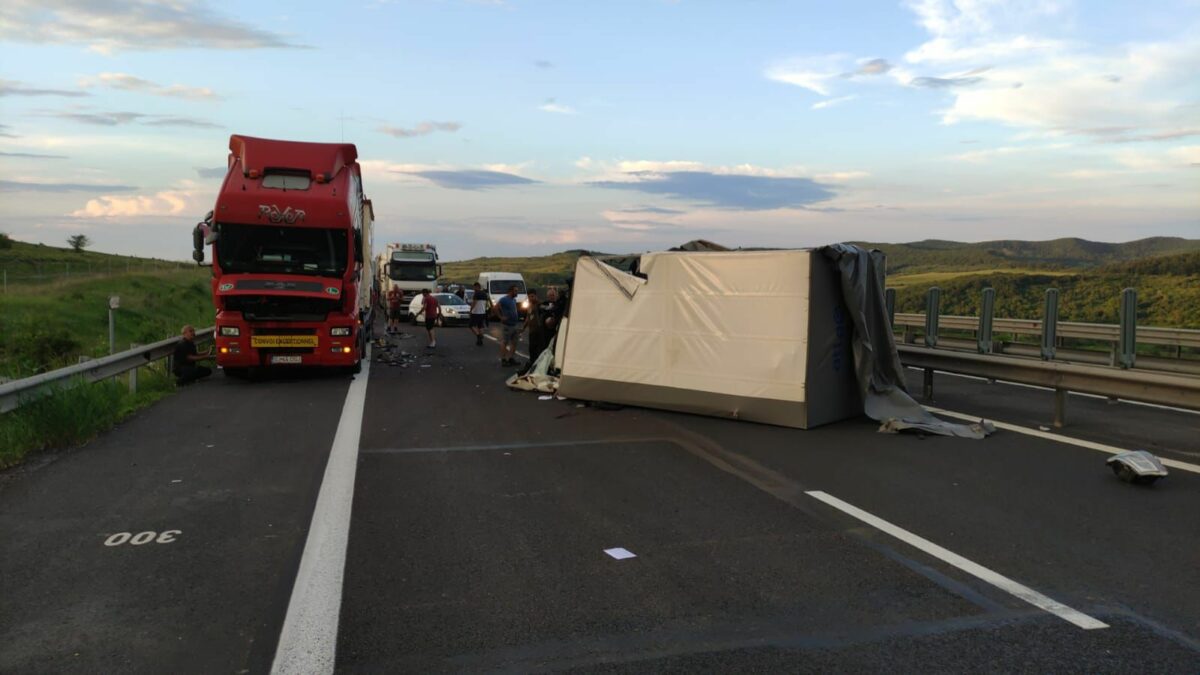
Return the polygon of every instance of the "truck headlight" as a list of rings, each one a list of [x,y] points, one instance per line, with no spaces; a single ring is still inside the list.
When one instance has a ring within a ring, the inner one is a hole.
[[[330,332],[332,336],[340,336],[344,337],[350,335],[352,329],[349,327],[332,327]]]
[[[240,329],[235,326],[221,326],[219,330],[222,337],[236,337],[240,336]]]

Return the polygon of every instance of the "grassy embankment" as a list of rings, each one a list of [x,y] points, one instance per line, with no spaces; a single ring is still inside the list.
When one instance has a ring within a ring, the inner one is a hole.
[[[207,268],[183,268],[171,270],[65,277],[41,283],[11,283],[0,299],[0,377],[20,378],[78,362],[80,356],[101,356],[108,353],[108,296],[119,295],[122,303],[116,314],[116,349],[127,349],[132,342],[144,344],[177,335],[181,324],[211,325],[213,316]],[[137,395],[129,393],[124,379],[72,388],[0,416],[0,469],[20,462],[27,453],[48,448],[66,447],[88,440],[137,409],[169,393],[174,388],[173,379],[158,366],[140,369]],[[155,267],[155,261],[34,246],[17,242],[12,249],[0,249],[0,267],[11,270],[20,266],[65,259],[75,266],[88,258],[95,267]]]

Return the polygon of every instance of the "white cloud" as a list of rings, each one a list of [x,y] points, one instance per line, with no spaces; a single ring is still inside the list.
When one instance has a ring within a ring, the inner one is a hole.
[[[910,64],[930,64],[967,71],[931,77],[924,73],[908,79],[907,83],[940,89],[952,99],[941,115],[943,122],[986,121],[1025,129],[1074,133],[1119,127],[1131,134],[1126,141],[1154,141],[1183,133],[1194,121],[1191,87],[1200,68],[1200,38],[1194,32],[1175,39],[1102,50],[1079,42],[1060,40],[1050,36],[1068,10],[1064,3],[1050,0],[918,0],[907,4],[931,38],[904,56]]]
[[[846,70],[847,56],[840,54],[831,54],[823,56],[792,59],[769,67],[764,74],[768,79],[804,88],[824,96],[829,96],[831,92],[831,82]]]
[[[211,207],[206,207],[215,197],[211,189],[201,188],[193,181],[181,181],[176,188],[160,191],[150,195],[107,195],[94,199],[90,199],[83,208],[74,211],[69,215],[79,218],[110,218],[156,216],[176,216],[201,213]]]
[[[810,108],[814,110],[818,110],[832,107],[856,99],[857,95],[848,95],[846,96],[823,100],[815,103]]]
[[[822,182],[842,182],[861,179],[869,177],[871,174],[865,171],[842,171],[838,172],[819,173],[814,175],[815,180]]]
[[[397,138],[407,138],[423,136],[439,131],[454,133],[463,127],[459,122],[448,122],[424,121],[411,128],[396,127],[389,125],[382,125],[377,128],[377,131],[390,135]]]
[[[120,51],[190,48],[245,49],[295,46],[279,35],[250,26],[235,19],[223,16],[192,0],[173,0],[166,2],[147,0],[101,1],[61,0],[6,0],[0,7],[0,39],[47,44],[82,44],[99,53],[109,54]]]
[[[103,86],[120,90],[146,93],[161,96],[181,98],[193,100],[215,100],[220,98],[212,89],[205,87],[192,87],[179,84],[163,85],[125,73],[104,72],[92,77],[86,77],[80,78],[79,83],[80,87],[88,88],[96,86]]]
[[[547,112],[559,114],[573,115],[578,113],[573,107],[563,104],[557,103],[555,98],[549,98],[541,105],[537,109]]]

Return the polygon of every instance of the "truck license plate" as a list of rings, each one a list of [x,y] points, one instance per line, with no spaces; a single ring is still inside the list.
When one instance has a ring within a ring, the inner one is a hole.
[[[270,362],[273,364],[301,364],[301,356],[297,355],[275,355],[270,357]]]

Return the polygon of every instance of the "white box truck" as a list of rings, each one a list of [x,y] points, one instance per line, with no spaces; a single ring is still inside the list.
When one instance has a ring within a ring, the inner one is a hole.
[[[402,318],[407,319],[411,300],[424,289],[436,290],[437,281],[442,271],[438,260],[436,247],[432,244],[414,243],[392,243],[387,245],[385,252],[386,260],[384,274],[386,285],[382,288],[385,304],[388,293],[394,288],[400,289],[403,295],[400,307]]]

